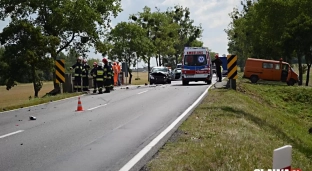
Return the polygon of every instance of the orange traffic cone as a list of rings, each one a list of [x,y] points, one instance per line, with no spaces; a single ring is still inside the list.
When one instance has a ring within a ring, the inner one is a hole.
[[[80,97],[78,97],[78,104],[76,112],[77,111],[83,111],[82,103],[81,102]]]

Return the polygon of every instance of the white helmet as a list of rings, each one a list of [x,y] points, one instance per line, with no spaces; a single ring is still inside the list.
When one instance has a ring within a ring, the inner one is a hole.
[[[99,62],[98,65],[98,66],[103,67],[104,65],[104,63],[103,62]]]
[[[87,59],[84,59],[83,62],[86,63],[87,63]]]
[[[81,55],[80,57],[79,55],[78,60],[82,60],[83,59]]]

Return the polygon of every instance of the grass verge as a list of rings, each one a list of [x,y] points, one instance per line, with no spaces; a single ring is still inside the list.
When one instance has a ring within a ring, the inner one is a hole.
[[[19,84],[15,87],[13,87],[10,91],[6,90],[5,86],[0,86],[0,92],[1,96],[0,101],[0,112],[1,112],[14,109],[36,105],[48,102],[62,99],[79,95],[82,93],[66,93],[55,96],[49,96],[42,98],[33,98],[34,91],[33,89],[33,85],[31,84]],[[43,86],[39,94],[40,97],[51,91],[53,88],[53,82],[44,82]]]
[[[26,100],[22,103],[13,105],[5,106],[1,108],[0,107],[0,112],[21,108],[26,107],[37,105],[49,102],[63,99],[80,95],[83,93],[63,93],[65,94],[61,94],[54,96],[48,96],[41,98],[33,98],[29,100]]]
[[[242,80],[237,80],[237,91],[222,89],[213,89],[209,90],[209,94],[198,108],[193,113],[178,129],[168,142],[164,145],[148,164],[141,170],[158,171],[182,170],[195,171],[207,171],[253,170],[257,168],[268,169],[272,167],[273,150],[280,147],[288,144],[293,146],[293,160],[292,167],[304,170],[308,170],[312,168],[312,135],[308,133],[308,129],[312,126],[312,89],[308,87],[287,86],[281,85],[251,84]]]

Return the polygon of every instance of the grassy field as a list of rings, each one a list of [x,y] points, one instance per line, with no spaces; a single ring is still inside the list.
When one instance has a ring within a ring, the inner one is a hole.
[[[63,99],[65,98],[79,95],[80,93],[65,93],[61,95],[40,98],[53,89],[53,83],[51,82],[44,82],[43,86],[40,92],[39,93],[39,98],[34,99],[34,94],[33,85],[31,84],[19,84],[8,91],[5,86],[0,86],[0,92],[1,96],[0,101],[0,112],[13,109],[30,106],[48,102],[51,101]]]
[[[13,109],[35,105],[48,102],[50,101],[62,99],[79,95],[80,93],[65,93],[61,95],[54,96],[34,99],[33,97],[34,95],[33,85],[31,84],[18,84],[18,85],[14,87],[10,90],[8,91],[5,86],[0,86],[0,92],[1,96],[0,101],[0,112]],[[139,85],[143,84],[148,83],[148,73],[146,72],[139,72],[138,74],[134,71],[132,78],[132,85]],[[53,82],[44,82],[43,86],[39,93],[39,97],[41,97],[52,90],[53,88]],[[136,78],[140,78],[138,79],[136,81]],[[32,97],[31,99],[29,98]]]
[[[285,145],[293,145],[293,160],[292,167],[304,170],[310,170],[312,167],[312,135],[307,132],[312,126],[312,91],[311,87],[304,87],[268,84],[250,84],[248,80],[243,80],[239,79],[237,82],[237,91],[222,89],[213,89],[209,90],[209,94],[202,103],[184,123],[180,126],[176,132],[171,138],[146,166],[143,170],[156,171],[184,170],[191,171],[210,171],[253,170],[257,168],[266,169],[272,168],[273,150]]]
[[[132,75],[132,85],[141,85],[147,83],[147,84],[149,83],[148,80],[148,72],[140,72],[136,73],[138,72],[133,72]],[[128,80],[127,82],[129,82]]]

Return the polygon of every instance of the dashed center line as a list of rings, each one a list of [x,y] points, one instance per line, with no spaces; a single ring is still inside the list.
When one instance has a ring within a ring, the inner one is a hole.
[[[147,92],[149,90],[145,90],[147,91],[143,91],[136,94],[142,94]]]
[[[3,138],[13,135],[19,133],[23,132],[25,130],[21,130],[14,132],[10,133],[0,136],[0,139]]]
[[[100,105],[92,108],[87,109],[87,110],[91,110],[95,109],[106,106],[108,104],[102,104],[104,105]]]

